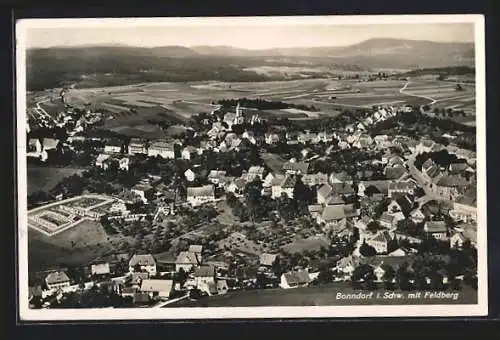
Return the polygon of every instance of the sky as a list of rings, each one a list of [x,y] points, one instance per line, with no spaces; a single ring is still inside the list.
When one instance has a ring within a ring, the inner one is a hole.
[[[56,27],[48,25],[41,27],[26,29],[25,41],[28,48],[36,47],[40,48],[58,46],[101,45],[125,45],[147,47],[176,45],[183,46],[198,46],[202,45],[217,46],[223,45],[249,49],[259,49],[293,47],[340,46],[354,44],[372,38],[390,38],[424,40],[444,42],[474,42],[474,23],[432,23],[344,25],[321,24],[245,25],[240,23],[229,24],[223,22],[200,25],[172,25],[159,27],[137,26],[132,23],[126,26],[120,26]]]

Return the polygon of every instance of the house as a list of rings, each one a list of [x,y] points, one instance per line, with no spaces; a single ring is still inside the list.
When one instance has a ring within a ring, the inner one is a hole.
[[[451,163],[449,166],[448,170],[450,174],[454,174],[471,173],[475,173],[475,171],[468,163],[464,162],[458,163]]]
[[[377,252],[377,254],[383,254],[387,253],[389,244],[392,240],[392,239],[388,231],[384,231],[379,233],[375,236],[371,238],[369,238],[365,240],[366,244],[367,244],[373,247]]]
[[[326,132],[319,132],[317,135],[318,142],[319,141],[321,141],[325,143],[333,141],[333,135]]]
[[[373,221],[373,219],[365,215],[358,219],[357,219],[354,225],[359,231],[363,231],[367,230],[367,225]]]
[[[237,178],[228,185],[227,191],[232,193],[237,196],[239,196],[243,195],[244,190],[247,183],[244,178]]]
[[[319,224],[323,223],[328,226],[341,224],[345,223],[348,218],[356,217],[359,216],[359,210],[354,209],[353,205],[328,205],[324,207],[322,212],[320,216],[318,216],[317,221]]]
[[[299,133],[297,138],[298,142],[303,144],[314,143],[314,142],[317,138],[317,135],[313,133],[307,132],[305,133]]]
[[[432,162],[431,163],[431,164],[426,166],[425,162],[422,167],[422,174],[424,179],[428,182],[437,183],[443,175],[438,165]]]
[[[191,169],[187,169],[184,173],[184,175],[187,181],[191,182],[195,180],[196,179],[196,175]]]
[[[262,253],[259,258],[260,262],[260,265],[266,267],[271,267],[275,263],[277,259],[277,255],[276,254]]]
[[[175,152],[174,145],[165,141],[161,140],[159,140],[151,143],[148,149],[147,153],[149,157],[156,157],[158,156],[167,159],[174,159],[175,157]]]
[[[416,208],[411,212],[409,216],[411,220],[415,223],[419,223],[423,222],[426,218],[426,216],[423,211],[419,208]]]
[[[203,246],[201,245],[190,245],[187,252],[194,253],[197,258],[199,264],[200,263],[202,262],[202,254]]]
[[[300,174],[307,174],[309,169],[309,163],[305,162],[287,162],[283,164],[283,171],[287,174],[293,174],[291,175]]]
[[[206,185],[199,187],[187,187],[187,200],[192,206],[196,206],[202,204],[215,201],[215,191],[213,185]]]
[[[96,159],[95,164],[96,167],[105,168],[105,161],[109,159],[111,156],[110,154],[106,154],[102,153],[98,155]]]
[[[203,265],[195,269],[194,276],[194,281],[197,288],[201,289],[199,288],[207,285],[211,285],[215,284],[215,267],[210,265]]]
[[[405,195],[406,196],[400,196],[390,202],[386,211],[390,214],[401,212],[406,216],[408,216],[411,211],[412,211],[413,205],[412,199]]]
[[[352,184],[353,180],[351,176],[346,172],[344,171],[345,172],[341,172],[337,173],[333,172],[329,175],[329,181],[331,184],[336,183],[345,183]]]
[[[129,273],[140,272],[146,272],[152,276],[156,275],[157,271],[156,261],[153,256],[154,255],[148,254],[134,254],[129,262]]]
[[[475,222],[477,219],[477,201],[475,192],[468,195],[463,195],[459,197],[455,200],[453,204],[453,209],[449,213],[454,220],[459,221],[467,222],[471,221]]]
[[[401,257],[408,256],[408,251],[402,248],[399,248],[389,253],[388,256],[395,257]]]
[[[336,262],[336,270],[341,273],[344,274],[345,278],[350,278],[353,273],[355,269],[358,265],[360,262],[359,258],[358,258],[351,255],[342,258]]]
[[[134,194],[138,195],[143,202],[146,203],[148,202],[148,197],[153,193],[154,189],[151,185],[144,183],[138,183],[131,188],[131,190]]]
[[[409,175],[408,170],[404,167],[406,166],[397,165],[392,167],[387,166],[384,170],[384,174],[386,179],[389,180],[398,181],[403,179]]]
[[[274,133],[266,133],[265,136],[265,143],[269,145],[275,145],[279,143],[280,142],[280,138],[278,134]]]
[[[304,270],[297,271],[292,271],[282,274],[280,280],[280,287],[284,289],[294,288],[299,287],[304,287],[308,285],[311,281],[310,277],[308,272]]]
[[[178,271],[182,269],[186,272],[188,272],[197,267],[201,264],[199,256],[196,253],[188,251],[183,251],[181,252],[180,252],[176,259],[175,264],[176,262],[176,271]]]
[[[289,198],[293,198],[295,185],[297,180],[295,176],[286,175],[284,176],[276,176],[272,183],[271,192],[271,197],[274,199],[280,198],[284,193]]]
[[[459,175],[447,175],[437,179],[439,180],[434,180],[431,186],[431,190],[435,193],[446,199],[454,200],[460,195],[460,191],[466,189],[469,185],[468,181],[463,177]]]
[[[323,210],[323,206],[318,204],[319,205],[310,205],[308,206],[308,210],[312,218],[317,219]]]
[[[439,240],[447,240],[448,236],[447,235],[447,229],[446,225],[444,221],[427,221],[424,225],[424,232],[428,235],[426,236],[431,236]]]
[[[127,157],[123,157],[119,159],[118,164],[120,170],[127,171],[127,172],[129,171],[130,163],[130,159]]]
[[[432,148],[435,143],[431,140],[426,139],[422,139],[418,145],[417,145],[415,150],[417,154],[426,153],[427,153],[431,152]]]
[[[326,204],[327,199],[331,196],[333,191],[333,187],[332,186],[328,184],[324,184],[324,185],[320,187],[317,191],[317,203],[320,204]]]
[[[355,147],[361,149],[365,149],[370,147],[371,146],[373,142],[372,138],[368,135],[362,135],[352,144],[354,148]]]
[[[68,287],[70,286],[70,279],[64,271],[57,271],[48,274],[45,279],[45,282],[48,289],[56,289]]]
[[[228,292],[229,288],[226,280],[217,280],[216,282],[217,290],[217,294],[220,295],[226,294]]]
[[[392,198],[401,194],[408,195],[414,195],[414,191],[415,187],[414,183],[409,181],[396,181],[394,182],[389,183],[388,190],[388,195],[391,199]]]
[[[385,212],[383,213],[382,213],[378,221],[381,226],[386,228],[388,229],[392,229],[396,227],[397,226],[397,222],[395,216],[390,214],[386,212]]]
[[[403,158],[397,155],[394,155],[388,159],[387,166],[390,167],[405,167],[405,162]]]
[[[460,249],[464,243],[467,239],[463,233],[461,232],[455,232],[450,238],[450,248]]]
[[[112,139],[108,141],[107,141],[104,147],[104,152],[107,153],[122,153],[123,143],[121,140],[116,139]]]
[[[208,175],[207,180],[212,183],[217,185],[224,176],[226,176],[226,171],[220,170],[211,170]]]
[[[251,166],[248,170],[247,176],[247,180],[249,181],[253,181],[254,179],[258,178],[261,180],[263,179],[265,171],[265,168],[261,166]]]
[[[173,280],[153,279],[146,279],[141,282],[140,288],[140,292],[149,294],[151,296],[149,297],[169,298],[174,290]]]
[[[186,160],[190,160],[193,156],[197,154],[197,149],[194,147],[189,145],[184,148],[181,153],[181,158]]]
[[[96,276],[105,275],[109,275],[110,273],[110,267],[109,263],[105,262],[105,263],[96,264],[92,264],[91,267],[91,275],[98,275]]]
[[[309,148],[305,148],[301,150],[301,155],[303,159],[305,159],[309,156],[312,155],[313,151],[313,150]]]
[[[128,152],[130,155],[141,154],[147,154],[148,152],[146,144],[141,140],[137,138],[132,138],[128,146]]]

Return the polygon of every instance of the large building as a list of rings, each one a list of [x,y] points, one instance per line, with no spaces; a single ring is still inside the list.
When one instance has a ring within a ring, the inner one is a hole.
[[[174,145],[165,141],[155,141],[150,144],[150,145],[148,149],[148,156],[153,157],[159,156],[160,157],[168,159],[173,159],[175,158],[175,154]]]
[[[154,258],[151,254],[142,254],[140,255],[136,254],[132,256],[129,262],[129,272],[133,273],[134,272],[146,272],[152,276],[156,275],[157,271],[156,262]]]

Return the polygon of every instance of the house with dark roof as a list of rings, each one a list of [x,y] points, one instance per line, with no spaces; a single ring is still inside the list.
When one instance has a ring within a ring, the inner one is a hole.
[[[427,221],[424,225],[424,231],[427,235],[435,238],[439,240],[447,240],[448,238],[448,231],[446,225],[444,221]]]
[[[194,282],[196,286],[199,289],[203,291],[203,287],[205,287],[208,285],[214,285],[216,277],[215,276],[215,267],[210,265],[203,265],[195,269],[194,276]]]
[[[116,139],[111,139],[107,141],[104,147],[104,153],[121,153],[123,149],[123,141]]]
[[[134,254],[129,262],[129,273],[138,272],[146,272],[153,276],[157,273],[156,261],[152,254]]]
[[[345,183],[352,184],[353,180],[352,176],[347,173],[348,172],[343,171],[341,172],[332,172],[329,176],[329,181],[331,184],[336,183]]]
[[[384,227],[388,229],[392,229],[396,227],[397,225],[397,221],[395,216],[390,214],[386,212],[383,212],[378,220],[378,221],[381,226]]]
[[[323,223],[327,226],[332,226],[341,224],[345,224],[346,220],[355,217],[359,216],[359,209],[355,209],[351,203],[347,205],[328,205],[324,207],[322,213],[317,218],[317,223]]]
[[[468,187],[469,183],[465,178],[459,175],[447,175],[440,178],[431,186],[431,190],[442,197],[446,199],[454,200],[460,195],[460,191]]]
[[[307,286],[311,281],[309,274],[306,270],[299,270],[297,271],[292,271],[282,274],[280,280],[280,287],[284,289],[303,287]]]

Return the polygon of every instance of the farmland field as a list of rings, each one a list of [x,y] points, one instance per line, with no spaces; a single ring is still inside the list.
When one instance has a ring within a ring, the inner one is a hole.
[[[246,98],[259,98],[267,100],[276,100],[316,107],[320,111],[312,112],[288,112],[281,110],[271,110],[262,112],[262,116],[285,116],[291,119],[310,119],[337,115],[339,108],[350,107],[369,108],[375,105],[419,105],[439,103],[440,105],[469,108],[473,105],[474,85],[462,84],[462,91],[456,90],[456,83],[426,79],[417,79],[407,82],[400,80],[386,80],[368,81],[321,79],[254,82],[218,82],[214,81],[173,83],[150,83],[126,86],[72,89],[66,96],[68,103],[77,105],[88,104],[96,110],[106,109],[116,116],[106,121],[105,126],[130,135],[147,134],[154,136],[162,136],[161,130],[145,127],[145,119],[156,118],[160,115],[170,118],[179,123],[185,122],[194,114],[213,111],[216,102],[223,99]],[[136,114],[131,114],[131,109],[135,110]],[[452,102],[460,99],[460,103]]]
[[[60,168],[28,166],[27,171],[27,187],[28,195],[34,192],[39,191],[47,191],[52,189],[62,178],[70,176],[74,174],[78,174],[84,171],[84,169],[74,168]]]

